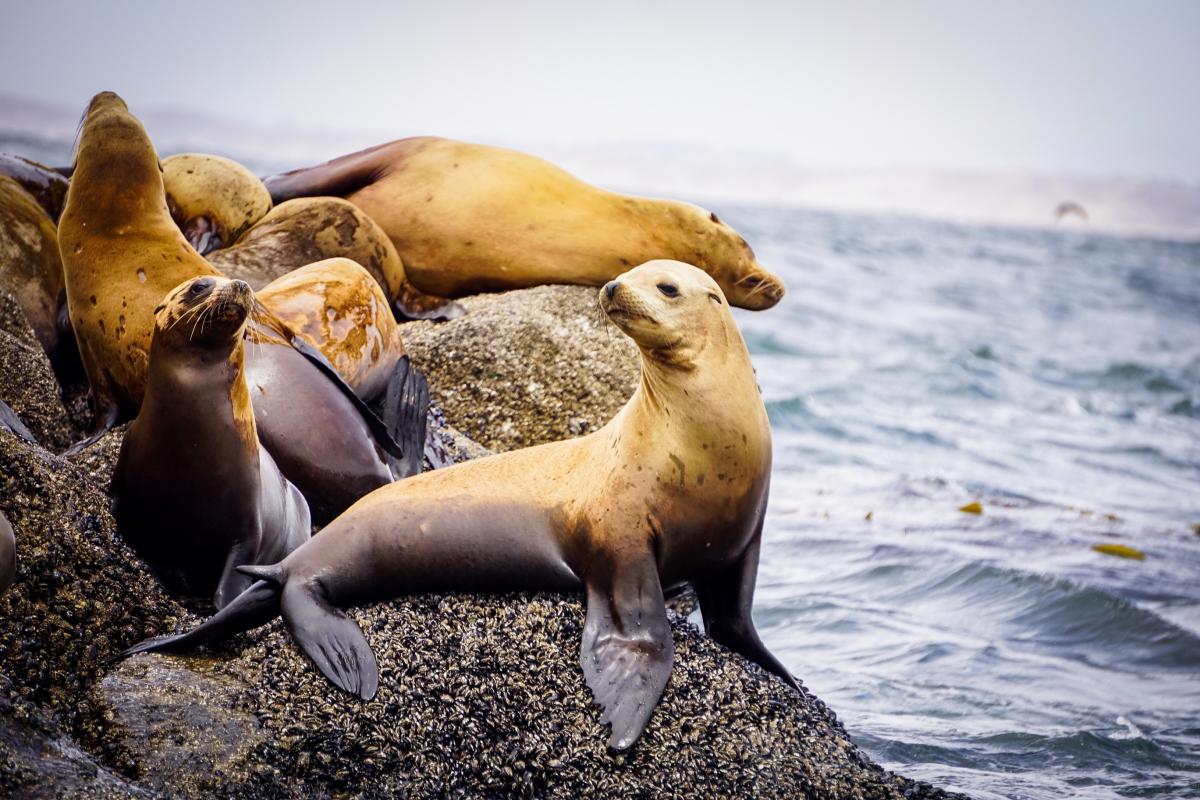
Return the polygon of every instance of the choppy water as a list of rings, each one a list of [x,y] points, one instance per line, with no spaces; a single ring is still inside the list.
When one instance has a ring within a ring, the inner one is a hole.
[[[791,291],[776,311],[739,314],[768,405],[775,437],[772,497],[755,609],[764,638],[810,688],[837,710],[857,742],[890,768],[983,798],[1200,797],[1200,537],[1191,527],[1200,522],[1200,245],[1040,231],[980,228],[885,217],[851,216],[757,208],[723,208],[719,212],[753,242],[762,262],[783,274]],[[1097,543],[1123,543],[1145,552],[1144,562],[1095,553]],[[978,516],[956,510],[974,499],[984,506]]]
[[[839,712],[855,740],[889,768],[982,798],[1200,797],[1200,537],[1190,527],[1200,522],[1200,245],[763,208],[721,207],[716,210],[752,242],[762,262],[786,278],[790,294],[770,313],[739,313],[771,415],[775,440],[772,493],[755,613],[764,638],[807,685]],[[58,164],[71,161],[68,141],[0,133],[0,149]],[[1123,543],[1146,553],[1144,562],[1094,553],[1097,543]],[[292,166],[243,154],[236,156],[262,173]],[[974,499],[985,508],[979,517],[956,510]]]

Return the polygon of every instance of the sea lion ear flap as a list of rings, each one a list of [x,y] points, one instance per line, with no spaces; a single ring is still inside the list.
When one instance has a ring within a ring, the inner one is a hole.
[[[298,645],[323,675],[339,688],[364,700],[370,700],[377,694],[379,679],[378,667],[374,654],[357,624],[327,601],[316,584],[293,584],[285,584],[281,600],[281,613],[288,628]]]
[[[167,303],[163,302],[156,306],[153,311],[153,314],[156,315],[162,311],[167,307]]]

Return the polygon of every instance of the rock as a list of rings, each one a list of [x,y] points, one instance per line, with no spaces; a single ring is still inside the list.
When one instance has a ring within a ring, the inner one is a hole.
[[[635,344],[604,319],[597,304],[597,290],[591,287],[547,286],[462,299],[466,315],[445,323],[415,322],[400,326],[407,352],[428,378],[434,400],[442,407],[449,423],[474,440],[493,450],[504,451],[580,435],[601,428],[626,402],[640,379],[640,362]]]
[[[56,451],[64,449],[77,437],[63,405],[62,394],[49,361],[18,303],[11,295],[0,293],[0,401],[7,403],[38,440],[47,447]]]
[[[544,594],[418,596],[351,610],[379,657],[382,684],[377,699],[365,704],[334,689],[297,650],[279,620],[194,657],[144,655],[113,664],[120,650],[144,638],[193,625],[211,609],[191,607],[165,594],[117,534],[106,493],[124,429],[116,429],[84,452],[66,459],[0,430],[0,509],[14,524],[20,557],[15,583],[0,605],[0,790],[35,796],[307,797],[352,796],[782,796],[820,798],[944,797],[941,791],[883,771],[856,748],[832,713],[812,694],[795,692],[673,615],[676,661],[670,684],[641,741],[626,755],[613,754],[577,661],[584,614],[579,597]],[[621,405],[637,378],[636,354],[618,333],[609,338],[590,317],[591,289],[550,287],[466,301],[477,327],[409,325],[410,349],[421,356],[450,422],[473,433],[508,423],[487,441],[501,449],[595,429]],[[487,452],[453,430],[434,411],[432,429],[454,461]]]
[[[13,692],[53,713],[85,746],[106,752],[110,740],[105,737],[106,723],[86,698],[112,658],[131,641],[157,632],[164,619],[191,620],[180,604],[166,595],[117,533],[105,492],[112,463],[87,468],[27,443],[8,432],[0,430],[0,509],[14,527],[18,555],[16,576],[11,588],[0,600],[0,672],[9,679]],[[104,451],[116,453],[121,433],[106,435],[95,452],[80,457],[98,459]]]
[[[76,745],[43,713],[29,704],[0,695],[0,796],[19,797],[29,800],[54,800],[65,797],[100,800],[147,797],[151,795],[99,765]]]
[[[132,725],[121,749],[145,754],[138,763],[147,784],[179,796],[238,795],[301,797],[314,795],[556,797],[597,796],[776,796],[824,798],[890,798],[943,795],[881,770],[855,748],[832,713],[811,694],[797,695],[780,681],[730,653],[684,621],[673,620],[677,663],[664,697],[642,739],[628,755],[608,752],[605,729],[584,683],[577,656],[584,615],[579,599],[540,594],[500,596],[458,594],[414,597],[352,611],[379,658],[382,684],[377,699],[365,704],[331,687],[296,649],[278,622],[219,649],[214,659],[143,654],[119,665],[101,685],[100,696],[118,728],[126,718]],[[227,725],[229,742],[195,744],[198,717]],[[225,722],[225,713],[240,721],[248,710],[262,728],[248,734]],[[220,783],[194,784],[193,771]],[[183,698],[169,698],[181,678]],[[198,746],[197,767],[186,766]],[[154,719],[147,732],[147,706]]]

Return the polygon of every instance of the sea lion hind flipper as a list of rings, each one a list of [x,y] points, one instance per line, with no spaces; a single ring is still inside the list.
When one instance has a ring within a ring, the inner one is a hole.
[[[0,430],[8,430],[20,438],[29,443],[37,444],[37,439],[11,407],[7,405],[4,401],[0,400]]]
[[[369,149],[335,159],[319,165],[292,170],[262,179],[275,205],[300,197],[328,196],[345,197],[375,181],[379,174],[379,161],[373,154],[379,147]]]
[[[331,364],[321,351],[288,329],[287,333],[294,349],[303,355],[340,388],[342,392],[351,402],[367,424],[373,437],[387,454],[404,460],[405,454],[402,448],[392,436],[383,420],[358,396]]]
[[[281,612],[285,623],[299,647],[325,677],[340,689],[369,702],[378,691],[379,673],[375,656],[358,625],[341,611],[330,605],[317,582],[290,582],[285,586],[281,599]]]
[[[695,583],[695,587],[707,633],[711,638],[777,676],[794,689],[801,692],[799,682],[791,673],[766,647],[758,636],[751,613],[759,556],[762,523],[760,518],[758,531],[742,556],[727,569]]]
[[[422,455],[426,440],[427,416],[430,400],[428,383],[424,376],[411,362],[408,356],[404,355],[399,360],[387,386],[381,409],[381,416],[390,436],[398,443],[405,454],[403,458],[389,457],[389,464],[396,479],[402,478],[417,474],[421,471]]]
[[[650,554],[634,563],[615,566],[606,577],[589,576],[587,583],[587,610],[580,657],[586,681],[596,701],[604,710],[602,721],[611,725],[610,748],[623,751],[631,747],[643,731],[669,680],[673,662],[673,642],[655,562]]]
[[[279,584],[259,579],[216,614],[191,630],[178,634],[148,639],[122,652],[116,659],[120,660],[140,652],[159,652],[178,653],[187,652],[210,642],[224,639],[235,634],[264,625],[279,615],[281,589]]]

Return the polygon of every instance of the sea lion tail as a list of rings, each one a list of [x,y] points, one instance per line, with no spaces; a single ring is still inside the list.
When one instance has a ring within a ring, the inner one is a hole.
[[[400,359],[389,381],[381,407],[381,416],[389,434],[400,446],[403,453],[402,457],[389,456],[389,462],[394,478],[398,479],[418,474],[422,466],[422,454],[426,440],[427,416],[430,400],[428,383],[424,376],[411,362],[408,356],[404,355]]]
[[[280,614],[280,595],[282,590],[280,584],[269,580],[260,580],[252,585],[216,614],[188,632],[167,636],[148,639],[122,652],[115,660],[121,660],[137,653],[148,652],[163,652],[174,653],[187,652],[207,643],[227,638],[232,635],[264,625]]]

